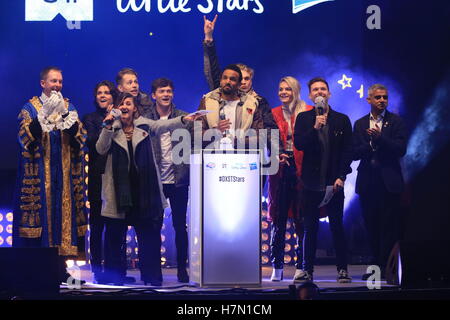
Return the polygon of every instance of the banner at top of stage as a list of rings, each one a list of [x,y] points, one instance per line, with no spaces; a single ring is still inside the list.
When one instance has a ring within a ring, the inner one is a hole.
[[[115,5],[119,13],[138,12],[145,12],[149,13],[156,10],[160,13],[184,13],[199,12],[203,14],[208,14],[214,12],[220,13],[228,11],[233,12],[245,11],[257,14],[261,14],[265,11],[264,0],[116,0]],[[25,0],[25,21],[52,21],[59,13],[68,21],[94,21],[94,0]],[[324,2],[329,2],[335,0],[292,0],[292,13],[294,14]],[[102,2],[101,6],[106,6]]]

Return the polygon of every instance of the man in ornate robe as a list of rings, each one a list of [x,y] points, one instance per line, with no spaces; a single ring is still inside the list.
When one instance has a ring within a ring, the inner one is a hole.
[[[54,66],[42,70],[40,83],[43,91],[40,97],[34,97],[25,104],[19,115],[19,130],[18,139],[20,146],[14,210],[13,237],[13,247],[57,247],[62,262],[69,256],[78,256],[78,245],[84,246],[84,236],[87,229],[87,213],[85,203],[86,190],[85,185],[84,158],[85,132],[74,107],[67,98],[63,98],[61,94],[62,84],[62,71]],[[61,262],[61,280],[64,281],[66,276],[64,266]]]

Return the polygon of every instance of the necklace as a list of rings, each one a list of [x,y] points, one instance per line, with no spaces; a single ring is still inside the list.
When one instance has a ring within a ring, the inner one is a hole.
[[[132,126],[130,130],[129,128],[126,132],[124,128],[123,131],[125,135],[127,140],[130,141],[132,138],[134,130],[134,125],[133,128]]]

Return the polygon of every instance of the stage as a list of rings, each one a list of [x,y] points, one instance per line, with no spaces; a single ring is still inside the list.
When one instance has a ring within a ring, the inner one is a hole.
[[[319,76],[326,79],[332,109],[348,116],[352,126],[371,111],[369,88],[374,84],[382,84],[389,89],[388,111],[402,118],[407,131],[406,154],[400,158],[405,188],[401,196],[399,249],[404,285],[392,286],[381,280],[379,288],[370,289],[361,277],[367,270],[370,243],[359,196],[355,191],[359,162],[354,161],[346,178],[343,222],[349,260],[349,273],[353,280],[350,284],[337,284],[334,262],[336,252],[328,220],[324,218],[319,224],[314,282],[320,290],[315,300],[450,300],[450,170],[446,169],[450,160],[450,115],[448,104],[450,93],[450,48],[442,38],[442,32],[448,38],[450,1],[398,1],[378,0],[375,5],[370,1],[293,0],[289,1],[250,0],[184,1],[186,10],[176,11],[172,1],[111,1],[93,6],[93,0],[63,1],[26,0],[22,1],[0,1],[1,22],[0,41],[2,101],[4,105],[0,128],[4,152],[0,166],[0,247],[11,247],[13,242],[13,211],[27,213],[25,224],[37,229],[26,228],[32,237],[46,228],[44,221],[59,216],[41,210],[47,203],[47,188],[39,187],[14,188],[21,183],[38,183],[36,179],[17,179],[18,160],[32,155],[18,141],[18,121],[18,116],[29,99],[42,94],[39,74],[47,65],[63,69],[64,85],[59,93],[75,107],[79,120],[96,110],[94,89],[101,80],[115,81],[119,70],[130,67],[139,74],[139,91],[151,95],[153,80],[165,76],[175,83],[174,105],[189,113],[197,110],[203,97],[212,90],[205,71],[204,47],[204,18],[210,20],[219,15],[214,33],[214,46],[221,68],[232,63],[242,62],[254,69],[253,88],[273,108],[285,103],[280,98],[280,80],[289,75],[297,79],[301,89],[297,97],[309,106],[316,103],[310,96],[309,80]],[[259,275],[258,265],[262,263],[262,282],[260,287],[237,287],[205,288],[177,282],[176,268],[163,268],[164,281],[161,287],[144,286],[137,269],[128,270],[128,275],[136,278],[136,284],[125,286],[94,285],[89,266],[81,266],[81,278],[87,282],[78,290],[59,283],[55,260],[41,251],[19,255],[17,250],[11,251],[12,258],[0,257],[0,300],[149,300],[162,310],[166,299],[181,305],[183,300],[199,304],[215,300],[276,301],[297,303],[293,284],[294,266],[286,265],[283,282],[270,282],[271,225],[267,218],[267,210],[263,210],[261,223],[255,217],[254,231],[260,229],[261,237],[252,242],[260,246],[250,276]],[[175,237],[172,226],[173,217],[167,213],[162,230],[161,260],[164,266],[175,264]],[[289,221],[285,236],[284,263],[294,263],[297,239],[294,225]],[[249,225],[248,211],[242,210],[245,224],[224,214],[210,220],[214,236],[219,223],[229,228],[232,221],[239,232]],[[126,239],[127,264],[134,267],[139,256],[135,231],[130,229]],[[223,193],[211,188],[227,204],[251,199],[242,194]],[[238,265],[237,275],[244,264],[224,259],[224,272]],[[340,305],[336,308],[317,308],[318,312],[351,313]],[[29,166],[23,172],[44,179],[40,168]],[[207,170],[233,169],[212,161]],[[386,135],[395,123],[386,120],[382,130]],[[21,141],[32,147],[37,136]],[[16,203],[18,199],[30,201],[23,209]],[[221,245],[210,245],[211,252],[221,249]],[[42,159],[46,153],[38,152],[33,159]],[[305,312],[300,308],[289,308],[289,312]],[[222,272],[220,268],[208,267],[208,271]],[[251,243],[246,236],[238,245]],[[44,308],[29,308],[33,313]],[[80,170],[87,175],[89,166]],[[255,109],[247,109],[246,118]],[[83,16],[71,16],[82,11]],[[395,309],[404,312],[396,303]],[[379,313],[388,313],[380,307]],[[87,184],[88,178],[79,179]]]
[[[289,286],[293,284],[292,278],[295,272],[295,266],[284,266],[284,280],[279,282],[270,282],[271,267],[262,267],[262,282],[261,287],[240,287],[200,288],[192,284],[184,284],[177,282],[176,269],[163,268],[163,286],[159,287],[145,286],[140,279],[139,270],[128,270],[127,276],[136,277],[136,283],[124,286],[100,285],[92,283],[92,273],[88,270],[81,270],[82,279],[88,281],[79,289],[69,289],[66,284],[60,286],[60,296],[56,299],[71,300],[197,300],[296,300],[295,292]],[[384,281],[373,283],[380,285],[380,289],[369,289],[366,281],[361,280],[361,276],[367,271],[367,265],[349,265],[349,273],[353,279],[351,283],[343,284],[337,283],[336,278],[337,273],[334,265],[320,265],[315,267],[314,282],[319,288],[319,293],[315,300],[364,300],[417,299],[421,300],[432,299],[450,299],[450,289],[441,288],[437,289],[403,290],[399,286],[389,285]]]

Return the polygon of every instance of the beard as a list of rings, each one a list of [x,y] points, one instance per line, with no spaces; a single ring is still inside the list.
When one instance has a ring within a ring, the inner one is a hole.
[[[231,86],[225,85],[227,86],[222,87],[222,92],[227,95],[229,95],[237,92],[236,88],[235,88]]]

